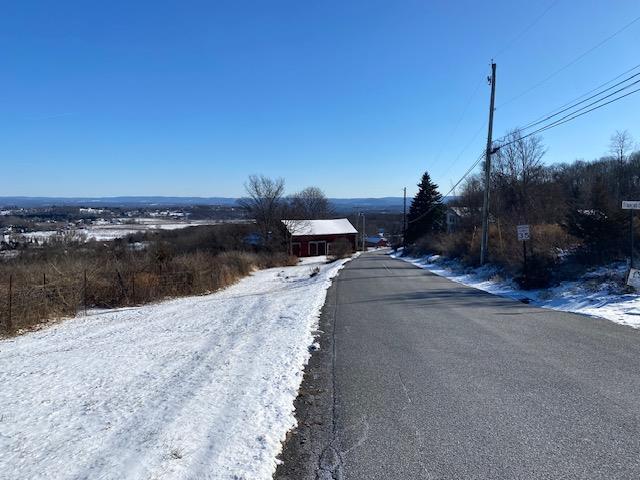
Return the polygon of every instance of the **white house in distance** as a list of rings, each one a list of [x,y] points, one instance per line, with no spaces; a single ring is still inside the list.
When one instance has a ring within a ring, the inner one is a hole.
[[[356,238],[358,233],[349,220],[345,218],[340,219],[318,220],[284,220],[282,221],[291,237],[292,254],[301,257],[324,255],[331,254],[331,247],[332,243],[342,239],[346,240],[354,251],[356,248]]]

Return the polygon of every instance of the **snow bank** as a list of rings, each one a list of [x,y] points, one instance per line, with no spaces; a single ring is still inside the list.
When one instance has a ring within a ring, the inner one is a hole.
[[[459,283],[491,293],[520,300],[527,299],[530,303],[540,307],[595,316],[640,329],[640,294],[624,294],[619,286],[626,272],[627,265],[619,263],[593,270],[576,281],[568,281],[550,289],[528,290],[521,290],[514,282],[500,278],[495,267],[489,266],[474,269],[466,268],[456,261],[443,258],[435,255],[416,258],[392,254],[392,258],[398,258]]]
[[[259,271],[226,290],[206,296],[184,298],[147,306],[92,314],[72,319],[40,331],[0,341],[0,478],[116,479],[271,479],[285,433],[296,424],[292,408],[314,338],[313,334],[330,282],[347,260],[326,264],[306,260],[303,265]],[[321,272],[310,278],[311,271],[318,266]]]

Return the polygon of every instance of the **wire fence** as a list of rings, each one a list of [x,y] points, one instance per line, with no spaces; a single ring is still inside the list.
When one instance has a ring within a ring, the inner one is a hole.
[[[156,272],[147,271],[129,272],[92,272],[86,270],[69,276],[49,275],[42,273],[37,282],[32,278],[21,278],[13,274],[5,279],[0,279],[0,330],[8,333],[49,319],[76,315],[94,308],[112,308],[137,305],[172,297],[212,292],[237,280],[238,273],[222,264],[215,268],[194,272],[190,271]]]

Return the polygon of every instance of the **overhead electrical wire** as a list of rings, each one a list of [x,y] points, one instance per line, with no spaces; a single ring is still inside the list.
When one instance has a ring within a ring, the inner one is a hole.
[[[560,73],[573,65],[627,29],[640,20],[640,16],[638,16],[613,33],[596,44],[569,62],[553,72],[538,82],[517,95],[497,106],[496,109],[501,108],[524,96],[542,85]]]
[[[594,94],[591,94],[597,90],[620,78],[622,76],[640,67],[640,63],[634,67],[618,75],[612,79],[592,89],[569,102],[566,103],[546,114],[529,123],[522,127],[518,127],[518,131],[522,132],[551,119],[580,105],[592,99],[600,96],[614,88],[624,84],[635,78],[640,77],[640,72],[632,75],[617,83]],[[636,81],[606,96],[601,98],[595,102],[573,112],[568,115],[568,116],[590,106],[632,86],[639,82]],[[510,134],[506,134],[501,137],[494,139],[494,142],[499,142],[507,138]],[[588,97],[583,99],[583,97]]]
[[[593,103],[575,111],[561,118],[534,131],[503,144],[497,146],[496,149],[499,149],[517,142],[543,131],[551,129],[580,117],[598,109],[620,100],[640,91],[640,87],[613,99],[607,102],[594,106],[594,107],[580,113],[576,113],[594,104],[599,103],[603,100],[619,92],[615,92]],[[640,79],[632,84],[629,86],[640,83]]]
[[[527,33],[556,5],[558,4],[560,0],[555,0],[540,14],[526,27],[518,34],[509,41],[506,46],[501,49],[493,58],[497,58],[509,50]]]
[[[542,115],[529,124],[526,125],[523,129],[547,117],[551,117],[555,112],[562,113],[558,111],[568,106],[606,86],[622,77],[627,74],[639,68],[640,68],[640,64],[638,64],[633,67],[621,73],[615,77],[601,84],[594,88],[571,100],[545,114]],[[623,83],[629,79],[635,77],[635,75],[619,83],[620,84]],[[619,84],[617,84],[611,87],[612,89]]]
[[[486,126],[487,122],[483,123],[476,131],[473,136],[465,145],[455,158],[449,165],[446,171],[441,176],[446,176],[457,163],[466,151],[476,139],[481,132]]]

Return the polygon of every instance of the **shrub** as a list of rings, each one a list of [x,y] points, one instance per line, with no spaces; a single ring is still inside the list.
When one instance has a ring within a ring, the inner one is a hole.
[[[551,282],[553,278],[553,269],[555,262],[547,256],[538,255],[534,255],[527,259],[527,268],[525,272],[524,265],[519,275],[514,278],[521,288],[526,289],[546,288]]]
[[[329,253],[329,260],[332,261],[348,257],[353,253],[353,249],[351,244],[345,238],[340,238],[330,244]]]
[[[0,332],[7,329],[9,317],[8,304],[10,274],[12,279],[11,321],[13,328],[22,328],[37,324],[45,320],[74,315],[86,306],[108,308],[146,303],[176,296],[208,293],[229,286],[256,269],[297,264],[297,259],[283,253],[232,251],[213,253],[199,250],[177,254],[172,243],[162,241],[152,245],[147,252],[127,249],[127,242],[94,243],[72,245],[57,245],[39,250],[28,251],[14,259],[0,262]]]
[[[527,242],[528,262],[528,275],[523,276],[523,245],[517,238],[516,225],[506,225],[497,222],[489,226],[489,262],[500,267],[507,274],[514,275],[521,286],[528,288],[537,288],[549,285],[554,279],[554,272],[557,266],[562,260],[561,256],[576,249],[581,243],[558,224],[531,225],[531,240]],[[434,234],[420,238],[409,250],[409,254],[418,255],[436,253],[451,258],[457,258],[467,265],[475,266],[479,264],[481,236],[481,229],[468,229],[446,234]]]

